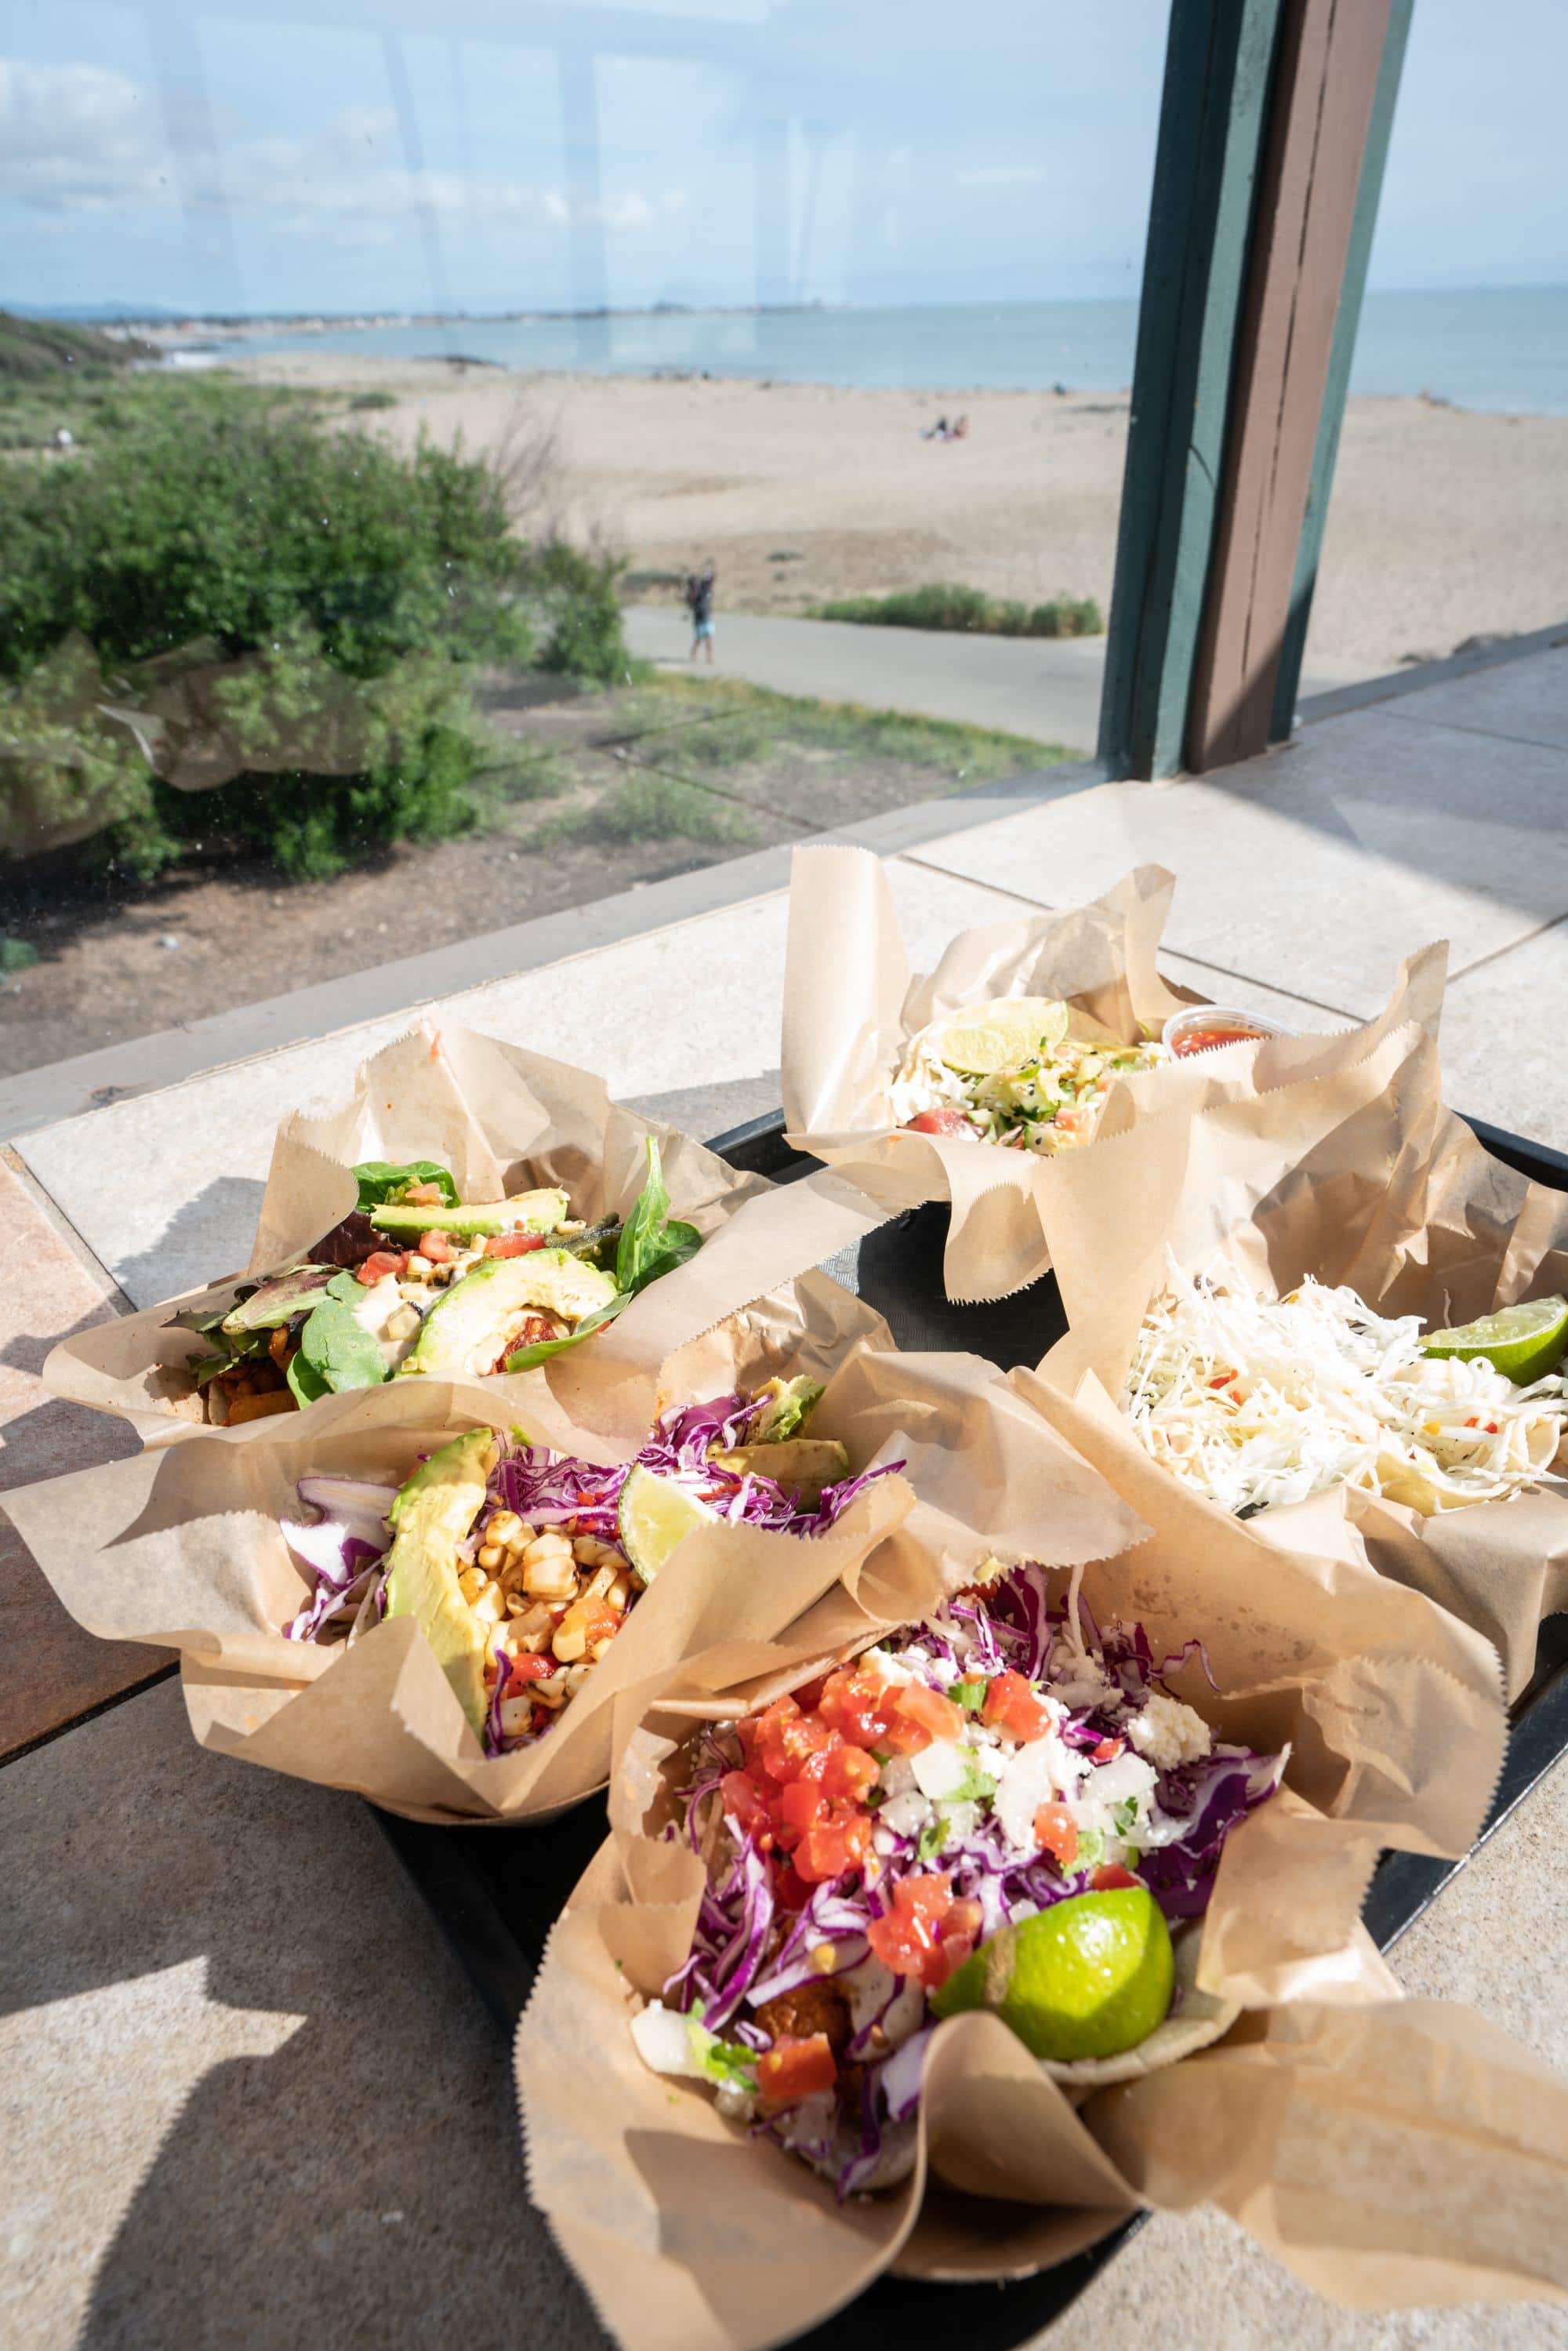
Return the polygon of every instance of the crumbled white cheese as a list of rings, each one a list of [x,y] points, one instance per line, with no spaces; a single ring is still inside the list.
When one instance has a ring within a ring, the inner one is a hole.
[[[1125,1723],[1126,1732],[1134,1749],[1161,1771],[1208,1756],[1212,1733],[1195,1709],[1162,1691],[1150,1691],[1144,1711]]]

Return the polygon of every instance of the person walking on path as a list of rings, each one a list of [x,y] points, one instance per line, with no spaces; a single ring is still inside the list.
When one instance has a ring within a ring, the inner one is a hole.
[[[695,664],[700,649],[706,644],[707,663],[712,665],[715,656],[715,638],[713,614],[716,567],[710,561],[700,573],[688,573],[685,588],[685,600],[692,619],[694,633],[689,660]]]

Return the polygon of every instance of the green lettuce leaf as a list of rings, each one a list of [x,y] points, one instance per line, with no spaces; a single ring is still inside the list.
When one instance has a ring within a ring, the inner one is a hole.
[[[359,1186],[359,1207],[361,1212],[392,1202],[401,1201],[410,1187],[423,1184],[438,1185],[446,1207],[457,1207],[460,1196],[451,1172],[433,1162],[417,1162],[396,1165],[385,1162],[372,1161],[356,1165],[352,1171]]]

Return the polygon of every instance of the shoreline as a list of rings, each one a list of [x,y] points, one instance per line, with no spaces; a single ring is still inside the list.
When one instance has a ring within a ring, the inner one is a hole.
[[[1129,405],[1127,392],[852,388],[685,371],[641,374],[476,365],[459,359],[393,359],[321,351],[225,356],[235,376],[350,399],[357,392],[390,393],[392,401],[342,420],[408,450],[423,432],[441,443],[520,459],[519,527],[534,534],[554,527],[623,553],[639,599],[667,591],[658,579],[711,559],[719,569],[719,609],[795,615],[831,599],[949,580],[1033,604],[1062,594],[1110,602]],[[1305,666],[1344,683],[1447,654],[1469,637],[1530,632],[1568,617],[1568,416],[1461,409],[1429,397],[1357,393],[1348,401]],[[964,441],[937,444],[920,436],[941,413],[969,416]]]

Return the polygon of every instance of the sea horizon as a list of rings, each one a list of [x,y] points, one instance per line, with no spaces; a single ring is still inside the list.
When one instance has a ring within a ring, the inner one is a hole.
[[[1131,384],[1139,306],[1133,299],[1104,299],[1003,303],[612,308],[592,312],[261,314],[252,319],[115,318],[115,326],[152,325],[163,337],[178,333],[183,362],[219,360],[230,345],[257,356],[325,350],[371,360],[462,359],[522,371],[585,371],[643,376],[681,374],[950,394],[985,390],[1122,392]],[[1365,297],[1349,390],[1353,395],[1422,396],[1467,409],[1496,413],[1568,414],[1568,285],[1372,292]]]

